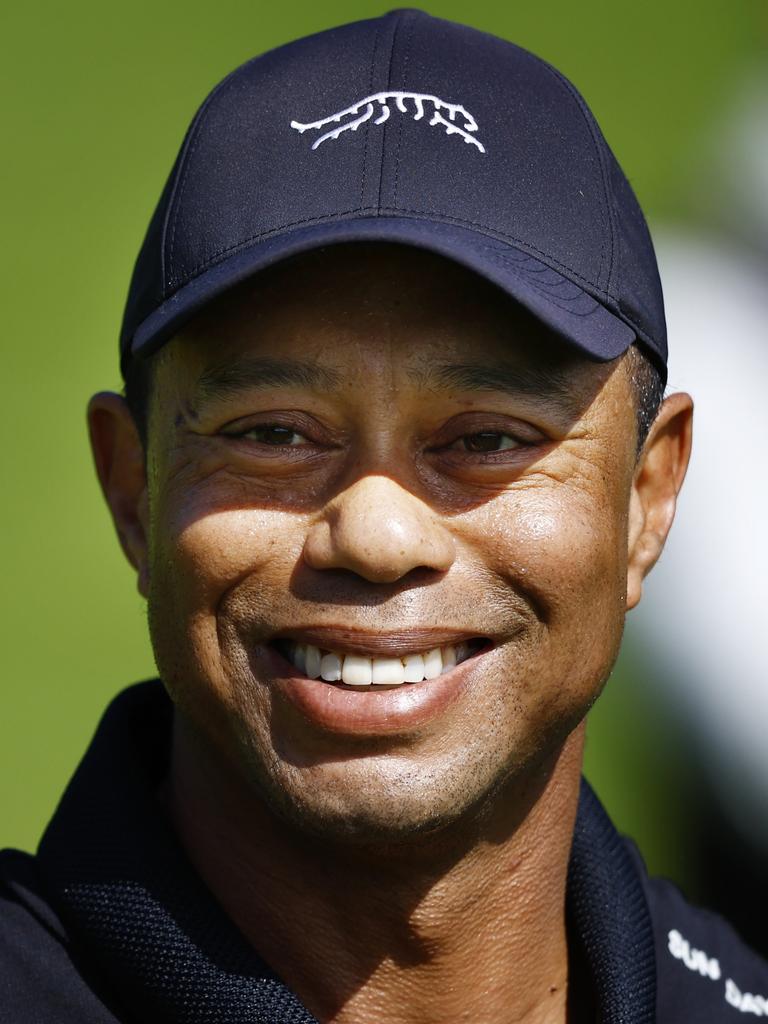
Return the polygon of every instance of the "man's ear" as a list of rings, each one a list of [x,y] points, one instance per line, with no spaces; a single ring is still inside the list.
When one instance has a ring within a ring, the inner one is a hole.
[[[88,421],[91,444],[97,473],[104,496],[109,506],[120,542],[125,555],[138,572],[138,589],[143,596],[147,597],[149,581],[148,554],[148,502],[145,452],[135,422],[126,402],[119,394],[102,392],[93,396],[88,405]]]
[[[629,507],[628,543],[627,609],[635,607],[641,599],[643,580],[660,556],[674,517],[677,498],[685,476],[691,452],[693,405],[691,397],[684,393],[675,393],[664,401],[649,433],[635,471]]]

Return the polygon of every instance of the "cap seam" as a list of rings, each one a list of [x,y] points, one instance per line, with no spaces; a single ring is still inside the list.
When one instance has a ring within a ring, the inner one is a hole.
[[[615,245],[615,228],[609,196],[610,190],[603,149],[596,131],[596,125],[582,97],[570,81],[556,68],[547,62],[542,60],[543,67],[564,86],[566,90],[575,102],[587,127],[595,149],[598,160],[603,188],[603,195],[604,219],[608,229],[609,243],[607,272],[605,276],[606,288],[606,294],[610,294],[609,290],[613,268]],[[605,246],[601,244],[601,279],[603,274],[602,265],[605,259]]]
[[[370,132],[366,127],[365,138],[365,142],[363,150],[363,162],[361,179],[360,198],[361,207],[364,203],[365,199],[370,141],[371,137]],[[383,21],[381,18],[378,22],[374,38],[373,50],[371,60],[369,84],[368,94],[371,95],[374,91],[374,83],[376,63],[376,59]]]
[[[230,81],[239,73],[259,59],[257,56],[230,72],[209,94],[199,109],[190,128],[179,158],[180,172],[175,183],[168,205],[161,241],[161,265],[163,278],[161,284],[161,293],[165,299],[168,293],[167,288],[172,284],[174,269],[173,253],[178,214],[193,156],[198,144],[200,130],[207,116],[213,101]],[[171,232],[170,242],[166,248],[167,232],[170,225]],[[168,268],[166,273],[166,254],[168,258]]]
[[[395,169],[393,185],[393,200],[396,205],[398,201],[399,187],[400,156],[402,145],[402,139],[404,128],[404,123],[402,117],[398,123],[398,130],[397,141],[395,151]],[[413,31],[414,20],[413,17],[410,21],[408,34],[405,41],[403,53],[403,65],[401,79],[401,90],[405,92]]]
[[[393,65],[395,48],[399,31],[404,17],[398,12],[392,12],[396,20],[392,34],[387,72],[387,91],[391,91]],[[382,141],[381,152],[381,157],[379,163],[379,168],[376,209],[381,207],[384,175],[384,162],[386,150],[386,130]],[[398,125],[399,130],[402,125]]]

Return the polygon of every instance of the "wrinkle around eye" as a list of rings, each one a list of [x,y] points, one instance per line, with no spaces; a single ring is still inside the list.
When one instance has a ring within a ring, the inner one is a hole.
[[[205,484],[210,480],[220,474],[228,472],[232,468],[229,462],[216,453],[210,452],[201,455],[196,446],[192,446],[191,450],[182,444],[174,447],[173,452],[184,451],[184,455],[169,466],[168,480],[172,487],[193,485],[197,486]]]
[[[211,444],[196,445],[173,472],[176,486],[206,491],[220,487],[223,492],[236,491],[240,498],[249,493],[255,502],[270,494],[270,501],[286,487],[310,488],[314,492],[319,485],[327,486],[338,468],[332,452],[313,450],[313,446],[260,446],[259,454],[255,454],[252,445],[247,441],[233,440],[232,444],[222,444],[223,437],[205,439]],[[185,479],[178,479],[182,473]]]

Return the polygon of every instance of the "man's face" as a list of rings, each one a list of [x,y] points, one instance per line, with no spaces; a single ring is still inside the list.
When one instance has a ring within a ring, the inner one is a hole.
[[[283,266],[211,308],[157,357],[149,434],[146,584],[153,643],[160,673],[185,717],[278,813],[301,828],[324,835],[392,838],[454,822],[482,805],[484,797],[554,752],[591,706],[616,657],[625,613],[628,509],[634,466],[636,412],[623,365],[593,363],[574,354],[489,284],[441,258],[395,246],[346,246]],[[377,670],[386,678],[394,660],[439,649],[448,671],[420,682],[354,687],[309,677],[293,663],[316,655],[300,643],[335,655],[389,660]]]

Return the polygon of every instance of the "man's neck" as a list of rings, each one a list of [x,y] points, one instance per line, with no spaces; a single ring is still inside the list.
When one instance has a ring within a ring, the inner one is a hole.
[[[458,1024],[467,1021],[561,1024],[566,1020],[568,957],[565,924],[565,882],[579,789],[583,735],[581,727],[570,736],[556,757],[530,777],[513,784],[467,826],[421,840],[384,847],[341,847],[310,839],[283,824],[212,755],[189,747],[194,741],[177,729],[168,799],[175,826],[191,860],[222,906],[262,957],[324,1024]]]

